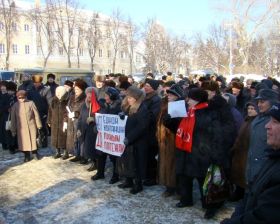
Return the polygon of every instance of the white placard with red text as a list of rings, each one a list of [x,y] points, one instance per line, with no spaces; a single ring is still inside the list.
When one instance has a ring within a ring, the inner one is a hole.
[[[127,119],[127,115],[123,120],[117,115],[104,114],[96,113],[95,116],[97,127],[98,132],[96,142],[96,149],[109,154],[117,156],[121,156],[124,151],[125,147],[124,143],[123,143],[125,136],[125,127]]]

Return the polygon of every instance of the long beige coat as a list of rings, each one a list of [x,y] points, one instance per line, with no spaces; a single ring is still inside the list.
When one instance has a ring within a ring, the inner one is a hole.
[[[33,101],[25,100],[25,101],[21,103],[17,102],[13,105],[11,112],[11,130],[12,134],[17,134],[18,144],[18,149],[21,151],[32,151],[37,149],[36,139],[37,131],[37,127],[38,129],[42,128],[42,126],[38,111]]]

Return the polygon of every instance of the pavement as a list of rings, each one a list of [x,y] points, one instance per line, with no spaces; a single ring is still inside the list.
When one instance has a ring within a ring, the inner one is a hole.
[[[163,198],[161,195],[164,190],[164,186],[159,186],[145,187],[143,192],[136,195],[131,195],[128,190],[124,190],[117,187],[118,183],[112,185],[108,184],[111,176],[111,165],[107,166],[106,171],[105,180],[92,181],[90,177],[94,175],[96,171],[90,172],[86,171],[89,165],[81,165],[79,164],[52,158],[53,150],[49,148],[40,149],[40,153],[44,157],[38,161],[33,160],[27,163],[23,163],[23,153],[18,153],[11,155],[8,151],[0,149],[0,224],[21,224],[74,223],[80,224],[95,223],[99,224],[108,223],[173,223],[203,223],[218,223],[223,219],[230,216],[233,210],[235,204],[231,203],[226,203],[224,207],[220,209],[217,215],[211,220],[203,219],[204,211],[201,207],[197,185],[194,194],[195,203],[193,207],[183,208],[176,208],[175,205],[178,201],[176,197]]]

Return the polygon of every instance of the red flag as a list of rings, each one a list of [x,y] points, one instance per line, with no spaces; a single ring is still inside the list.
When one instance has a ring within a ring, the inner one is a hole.
[[[99,112],[100,106],[97,101],[96,98],[94,90],[92,90],[91,101],[91,113],[96,113],[98,110]]]

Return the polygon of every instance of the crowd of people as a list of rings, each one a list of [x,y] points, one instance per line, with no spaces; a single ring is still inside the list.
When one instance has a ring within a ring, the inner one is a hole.
[[[120,74],[94,75],[93,86],[88,86],[82,79],[66,80],[63,86],[56,85],[54,74],[49,74],[44,85],[42,75],[24,75],[23,83],[19,86],[12,82],[1,81],[0,108],[0,139],[3,149],[14,153],[18,150],[24,152],[24,162],[42,158],[38,151],[39,147],[47,147],[49,134],[51,139],[51,146],[55,151],[54,159],[61,159],[82,164],[89,164],[88,171],[98,171],[90,178],[94,181],[104,179],[107,156],[112,164],[112,174],[109,185],[122,181],[117,187],[130,190],[131,195],[143,191],[143,186],[162,185],[166,188],[162,195],[164,197],[177,196],[179,200],[175,207],[181,208],[193,206],[193,183],[195,179],[198,183],[202,208],[206,210],[204,217],[208,219],[213,218],[225,201],[206,203],[203,188],[208,168],[213,164],[218,165],[224,172],[231,185],[231,193],[227,200],[240,202],[231,219],[224,220],[223,223],[276,223],[280,223],[278,212],[279,202],[272,198],[279,196],[279,172],[272,182],[273,186],[265,185],[267,177],[263,171],[268,164],[267,149],[272,148],[274,153],[270,153],[274,169],[270,174],[277,173],[279,166],[277,151],[280,147],[268,141],[272,137],[275,123],[280,122],[279,108],[280,90],[280,83],[271,78],[258,81],[248,79],[245,83],[241,78],[235,78],[228,84],[223,76],[207,75],[200,77],[180,77],[175,81],[170,71],[159,80],[155,80],[153,73],[148,73],[143,81],[139,83],[134,82],[133,77]],[[95,143],[98,132],[95,120],[95,113],[118,115],[122,119],[127,118],[124,143],[125,149],[121,157],[110,155],[95,149]],[[187,117],[171,117],[168,113],[168,103],[184,100],[187,113]],[[264,195],[260,205],[258,201],[258,195],[251,195],[257,192],[261,195],[266,188],[271,192]],[[262,180],[261,187],[254,184]],[[275,217],[272,221],[268,221],[271,215]],[[270,135],[266,134],[266,129],[271,131]]]

